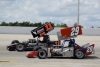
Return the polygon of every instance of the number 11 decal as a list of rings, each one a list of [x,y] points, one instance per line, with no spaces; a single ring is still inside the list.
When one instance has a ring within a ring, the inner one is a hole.
[[[71,35],[69,36],[77,36],[79,32],[79,27],[75,27],[71,29]]]

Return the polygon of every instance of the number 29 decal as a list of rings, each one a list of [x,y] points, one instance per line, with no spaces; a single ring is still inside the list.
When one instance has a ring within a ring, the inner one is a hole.
[[[74,27],[71,29],[71,33],[70,36],[77,36],[79,32],[79,27]]]

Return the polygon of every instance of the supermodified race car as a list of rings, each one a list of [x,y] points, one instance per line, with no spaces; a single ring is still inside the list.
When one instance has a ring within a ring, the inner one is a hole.
[[[52,45],[49,47],[44,45],[40,46],[39,45],[40,49],[32,51],[27,53],[27,56],[28,58],[37,57],[41,59],[44,59],[48,57],[74,57],[80,59],[81,59],[94,53],[94,48],[95,44],[92,44],[88,43],[82,46],[81,46],[77,44],[76,43],[74,37],[78,36],[76,35],[81,35],[82,34],[82,30],[80,25],[77,25],[79,26],[65,28],[60,30],[60,32],[57,32],[58,38],[58,40],[62,41],[61,45]],[[66,45],[66,42],[68,42],[68,46],[64,46]]]
[[[54,44],[59,45],[59,43],[56,43],[60,41],[50,41],[50,39],[49,35],[46,35],[47,33],[54,29],[54,28],[51,22],[48,22],[48,23],[42,26],[32,30],[31,31],[33,38],[36,38],[37,36],[37,39],[30,39],[26,41],[20,42],[17,40],[13,40],[10,45],[7,46],[7,50],[12,51],[18,50],[16,51],[32,50],[30,51],[34,50],[34,46],[44,45],[45,44],[49,41],[49,44]],[[40,39],[42,36],[43,40],[41,41]],[[35,48],[36,48],[36,47],[35,46]],[[37,47],[37,49],[38,49],[38,48]]]

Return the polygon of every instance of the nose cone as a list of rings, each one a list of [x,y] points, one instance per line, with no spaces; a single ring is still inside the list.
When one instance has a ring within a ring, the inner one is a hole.
[[[95,44],[91,44],[91,45],[87,47],[86,57],[87,56],[88,56],[94,53],[94,48]]]
[[[37,57],[37,51],[33,51],[31,52],[27,52],[26,58],[27,57],[28,58],[32,58]]]

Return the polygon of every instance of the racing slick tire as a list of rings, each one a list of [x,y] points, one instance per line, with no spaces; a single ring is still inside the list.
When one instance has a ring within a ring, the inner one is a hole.
[[[16,50],[19,51],[24,51],[25,47],[25,45],[21,43],[20,43],[16,45]]]
[[[46,50],[42,49],[39,49],[38,52],[37,57],[38,55],[39,59],[43,59],[47,58],[47,54]]]
[[[18,43],[20,42],[17,40],[13,40],[11,43],[11,44]]]
[[[83,59],[85,57],[85,53],[81,50],[76,50],[75,53],[75,58],[79,59]]]

